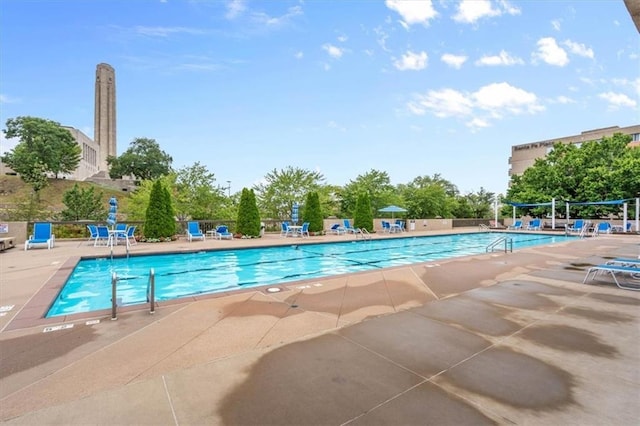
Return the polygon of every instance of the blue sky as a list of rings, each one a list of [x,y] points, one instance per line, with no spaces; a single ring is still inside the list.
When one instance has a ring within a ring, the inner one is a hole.
[[[125,151],[135,137],[153,138],[173,159],[175,169],[199,162],[211,170],[222,187],[230,180],[232,193],[261,181],[266,173],[291,166],[322,172],[327,183],[342,185],[373,169],[387,172],[393,184],[406,183],[418,176],[437,174],[457,185],[462,194],[482,188],[504,194],[508,183],[508,159],[512,145],[575,134],[594,128],[640,124],[640,37],[622,1],[473,1],[373,0],[318,1],[182,0],[140,1],[2,0],[0,19],[0,119],[3,129],[8,118],[25,115],[47,118],[79,129],[93,138],[95,65],[104,61],[116,69],[118,155]],[[16,145],[1,137],[2,152]]]

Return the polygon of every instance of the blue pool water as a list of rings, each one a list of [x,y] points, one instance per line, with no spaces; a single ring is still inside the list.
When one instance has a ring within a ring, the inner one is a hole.
[[[513,250],[539,245],[555,243],[573,238],[562,235],[549,235],[522,233],[473,233],[462,234],[317,244],[292,245],[264,248],[209,251],[189,253],[134,256],[128,258],[112,258],[82,259],[77,265],[48,312],[47,317],[94,311],[111,308],[111,276],[114,271],[118,276],[117,297],[122,299],[121,305],[145,304],[150,268],[155,270],[156,300],[166,300],[257,286],[269,285],[396,266],[481,253],[485,253],[487,245],[504,235],[513,238]]]

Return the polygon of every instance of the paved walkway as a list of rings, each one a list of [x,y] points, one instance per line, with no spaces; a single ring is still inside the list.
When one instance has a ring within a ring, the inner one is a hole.
[[[507,253],[488,254],[281,285],[284,291],[272,294],[259,290],[164,305],[151,316],[146,309],[121,312],[115,322],[106,315],[95,318],[67,318],[62,323],[19,321],[38,309],[45,284],[67,267],[69,260],[101,250],[77,241],[59,242],[53,250],[8,250],[0,255],[0,306],[15,306],[0,318],[0,420],[7,424],[225,424],[331,425],[350,424],[524,424],[637,425],[640,414],[640,293],[618,289],[608,279],[581,284],[587,267],[612,257],[638,257],[640,236],[610,235]],[[273,235],[261,240],[244,240],[139,244],[131,249],[136,252],[290,243]],[[343,238],[329,235],[309,241]],[[58,327],[57,331],[43,332],[45,327]]]

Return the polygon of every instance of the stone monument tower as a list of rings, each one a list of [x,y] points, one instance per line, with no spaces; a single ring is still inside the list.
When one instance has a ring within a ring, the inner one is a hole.
[[[116,103],[115,72],[112,66],[105,63],[97,64],[96,74],[95,95],[94,141],[99,145],[100,159],[98,170],[108,172],[107,160],[107,156],[117,156],[116,133]]]

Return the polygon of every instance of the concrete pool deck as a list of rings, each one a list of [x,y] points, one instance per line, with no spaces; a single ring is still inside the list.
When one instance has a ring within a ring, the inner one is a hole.
[[[108,315],[40,321],[24,320],[43,303],[42,289],[73,259],[85,255],[107,255],[108,248],[95,248],[82,241],[59,241],[53,250],[14,248],[0,254],[0,325],[0,421],[7,424],[331,424],[600,424],[637,425],[640,417],[640,293],[619,289],[607,276],[582,285],[588,267],[614,257],[640,256],[639,235],[605,235],[593,238],[525,249],[512,253],[492,253],[281,285],[282,291],[274,294],[258,289],[216,297],[162,304],[152,316],[147,308],[119,312],[115,322]],[[142,253],[304,242],[268,235],[263,239],[133,245],[131,252]],[[308,242],[344,240],[350,236],[311,237]]]

